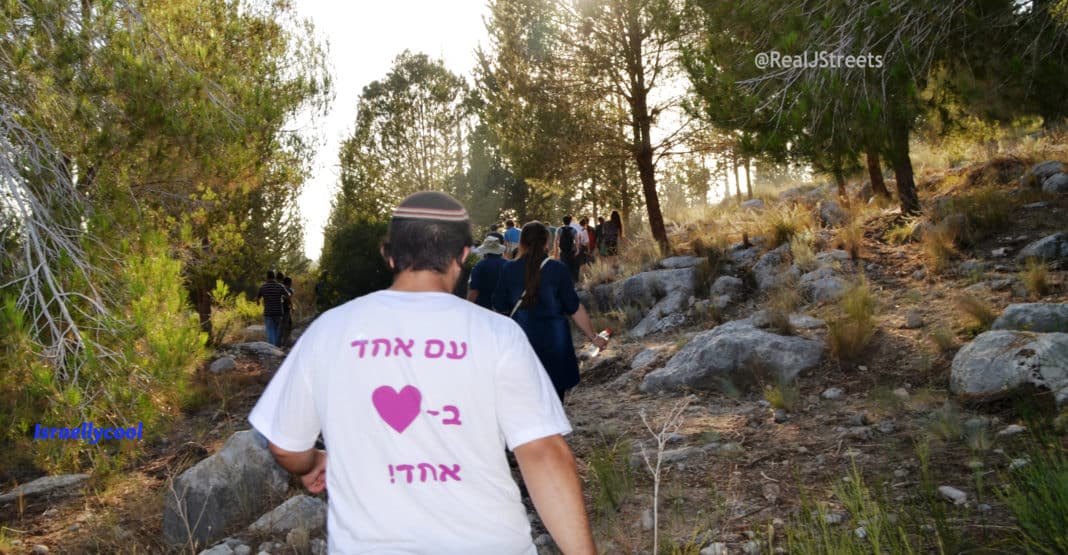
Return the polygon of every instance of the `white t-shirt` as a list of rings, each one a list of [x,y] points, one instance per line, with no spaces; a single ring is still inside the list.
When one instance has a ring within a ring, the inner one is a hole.
[[[322,314],[303,334],[268,386],[248,418],[254,427],[274,444],[295,453],[312,448],[321,429],[327,449],[328,533],[330,553],[421,554],[535,554],[526,513],[505,457],[505,451],[539,438],[572,431],[554,388],[520,327],[512,320],[446,293],[407,293],[387,290],[369,294]]]
[[[570,225],[576,232],[576,239],[580,246],[588,246],[589,242],[589,237],[587,232],[584,227],[577,222],[573,220]]]

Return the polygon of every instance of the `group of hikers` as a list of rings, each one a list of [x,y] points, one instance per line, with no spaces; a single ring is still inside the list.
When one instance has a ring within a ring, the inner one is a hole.
[[[590,225],[589,217],[583,217],[576,221],[571,215],[564,216],[560,227],[547,226],[550,239],[549,254],[565,264],[574,282],[580,281],[580,267],[594,262],[598,256],[605,257],[612,263],[618,254],[620,244],[624,239],[622,220],[618,211],[612,211],[608,221],[603,217],[597,217],[597,225]],[[499,250],[489,238],[495,238],[503,247],[503,252],[498,253],[508,259],[517,258],[521,232],[515,225],[514,220],[506,220],[505,230],[501,233],[499,224],[492,225],[486,239],[491,243],[484,242],[474,251],[480,255]]]
[[[563,436],[572,431],[561,400],[580,378],[568,318],[601,349],[608,341],[595,333],[577,295],[569,259],[610,236],[608,222],[583,240],[576,229],[571,249],[563,232],[534,221],[482,241],[483,259],[471,273],[469,302],[452,294],[473,244],[468,212],[454,197],[436,191],[412,194],[394,208],[382,252],[393,274],[392,287],[360,297],[322,314],[304,332],[270,382],[249,418],[282,468],[300,476],[305,487],[314,494],[329,488],[328,537],[330,553],[536,554],[527,514],[505,452],[513,452],[531,501],[563,554],[596,554],[575,459]],[[615,239],[601,252],[614,256],[623,231],[615,213]],[[325,449],[316,448],[320,433]]]
[[[292,298],[294,292],[292,282],[292,278],[274,270],[269,270],[266,274],[266,280],[260,287],[254,300],[258,305],[262,299],[264,310],[264,322],[267,341],[277,347],[282,347],[288,343],[288,339],[293,327],[292,322]]]

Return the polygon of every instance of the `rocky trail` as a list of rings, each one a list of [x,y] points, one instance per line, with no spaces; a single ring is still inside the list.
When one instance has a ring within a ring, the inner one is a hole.
[[[932,178],[923,189],[925,209],[934,216],[913,226],[916,240],[899,243],[886,238],[903,221],[893,209],[840,207],[825,190],[793,190],[740,208],[755,214],[791,205],[812,208],[817,222],[809,254],[790,241],[770,249],[770,236],[752,236],[708,254],[692,248],[630,277],[587,287],[581,298],[600,321],[630,324],[601,354],[583,364],[583,381],[565,403],[575,431],[568,439],[579,460],[598,544],[603,553],[651,553],[654,526],[670,552],[712,554],[785,552],[791,534],[811,515],[825,527],[864,539],[877,520],[849,501],[848,491],[875,491],[898,519],[915,513],[923,553],[938,541],[949,552],[1009,552],[1014,519],[995,489],[999,479],[1028,461],[1020,456],[1032,440],[1019,398],[1053,414],[1068,397],[1068,308],[1065,302],[1068,198],[1059,188],[1068,177],[1063,163],[1021,165],[1018,178],[999,181],[1006,220],[987,233],[977,233],[945,260],[932,257],[922,236],[955,226],[976,230],[984,212],[967,204],[971,175],[990,171],[984,164]],[[87,552],[324,553],[324,499],[307,495],[271,462],[261,439],[247,429],[246,416],[284,354],[263,342],[229,345],[196,377],[206,401],[186,414],[170,437],[150,446],[138,467],[100,481],[86,475],[49,478],[0,495],[0,514],[8,553]],[[852,357],[835,350],[846,304],[859,282],[874,300],[870,340]],[[1028,282],[1028,258],[1045,260],[1041,292]],[[553,553],[555,547],[531,512],[538,552]],[[676,229],[675,242],[688,246],[705,230],[696,225]],[[661,463],[655,522],[652,473],[646,460]],[[192,522],[175,499],[208,509]],[[857,227],[854,241],[841,232],[849,219]]]

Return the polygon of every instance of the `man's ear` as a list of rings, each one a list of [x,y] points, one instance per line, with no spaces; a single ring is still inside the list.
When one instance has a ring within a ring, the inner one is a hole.
[[[388,254],[386,245],[382,244],[380,247],[380,253],[387,263],[391,271],[395,269],[395,265],[394,261],[390,255]]]

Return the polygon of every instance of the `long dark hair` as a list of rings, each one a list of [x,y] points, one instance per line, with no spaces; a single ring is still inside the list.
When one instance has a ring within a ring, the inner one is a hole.
[[[540,222],[533,221],[524,225],[521,231],[520,246],[524,249],[525,277],[525,289],[523,295],[524,302],[522,306],[531,307],[536,306],[540,281],[541,262],[547,257],[548,228]]]
[[[616,226],[618,234],[621,238],[623,235],[623,227],[621,218],[619,212],[613,209],[610,216],[610,221]]]

